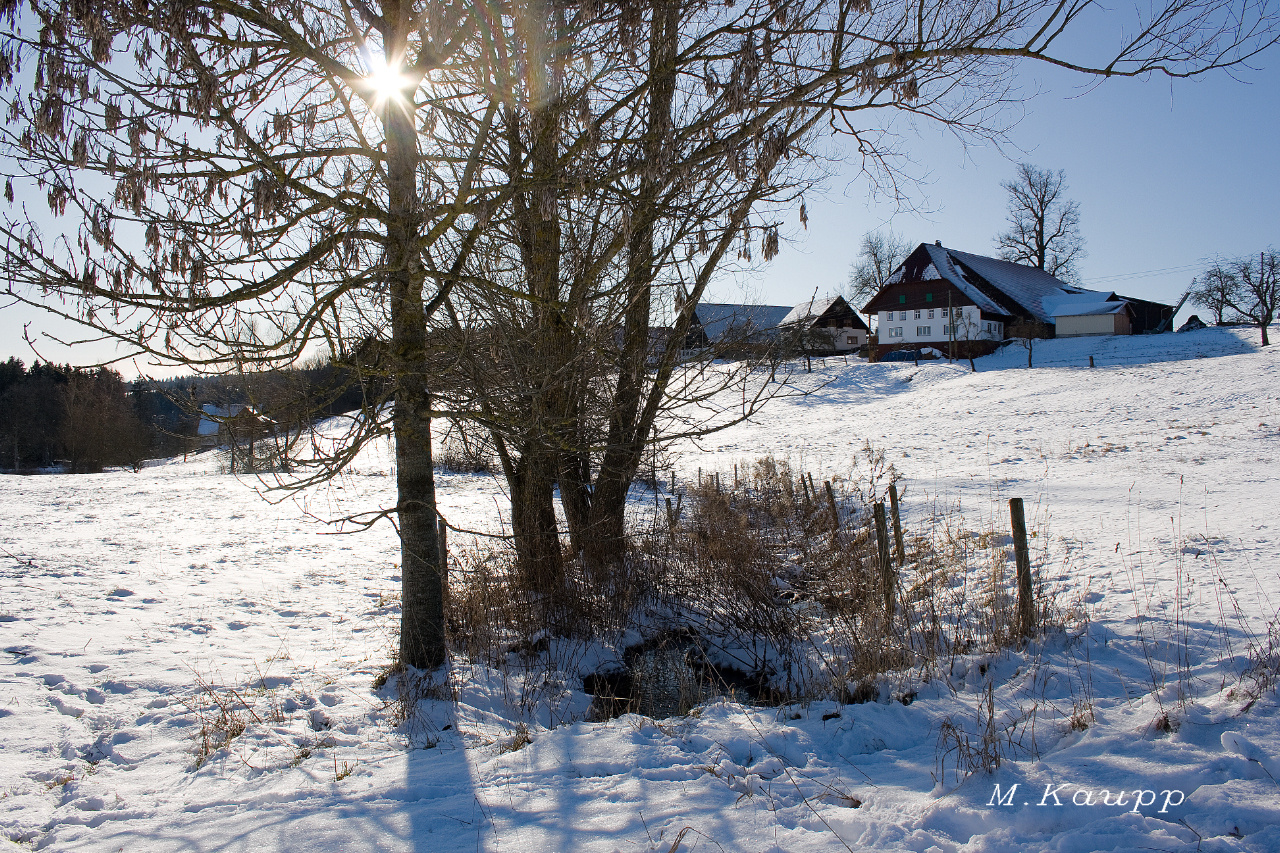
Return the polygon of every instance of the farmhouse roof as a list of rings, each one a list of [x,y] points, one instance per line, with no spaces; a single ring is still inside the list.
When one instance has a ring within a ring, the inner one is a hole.
[[[1069,285],[1039,268],[947,248],[939,244],[922,244],[887,279],[887,286],[906,281],[946,280],[965,294],[984,312],[1009,316],[1028,316],[1045,323],[1055,323],[1055,317],[1080,315],[1088,313],[1112,313],[1123,308],[1124,302],[1113,293],[1093,291]],[[1105,311],[1100,306],[1104,303],[1109,306]]]
[[[700,303],[695,311],[695,315],[701,327],[710,341],[718,341],[732,334],[746,334],[752,332],[767,332],[779,326],[793,309],[788,306],[753,305],[743,304]]]
[[[786,325],[820,317],[841,297],[836,296],[810,300],[810,301],[794,306],[778,325]]]

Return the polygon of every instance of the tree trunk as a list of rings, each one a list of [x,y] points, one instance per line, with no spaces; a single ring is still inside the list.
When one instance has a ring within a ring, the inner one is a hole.
[[[637,472],[653,420],[651,413],[640,416],[650,345],[652,287],[655,273],[654,225],[659,216],[659,195],[663,178],[667,174],[668,138],[675,87],[675,72],[681,4],[675,2],[655,5],[650,28],[649,63],[650,88],[644,154],[647,167],[643,170],[633,227],[627,246],[627,276],[625,287],[629,304],[624,315],[624,338],[616,388],[611,401],[607,445],[591,497],[589,531],[585,537],[587,565],[601,571],[621,560],[625,553],[625,511],[628,492]]]
[[[439,558],[431,435],[431,397],[428,385],[423,289],[425,277],[417,244],[419,217],[416,177],[418,154],[414,112],[412,107],[393,97],[386,105],[383,120],[386,138],[389,203],[386,256],[388,270],[391,320],[391,354],[395,392],[393,427],[396,449],[399,530],[401,545],[402,611],[399,653],[401,665],[433,670],[445,661],[444,602],[445,580]],[[387,36],[386,56],[404,56],[408,34],[393,25]],[[404,16],[388,15],[389,20],[399,22]]]
[[[564,62],[557,50],[559,16],[548,3],[534,2],[525,10],[528,19],[525,25],[529,81],[529,156],[525,164],[518,119],[508,129],[510,144],[510,178],[530,188],[514,199],[532,317],[528,367],[532,386],[526,402],[528,422],[509,476],[512,506],[512,520],[519,573],[531,589],[553,596],[563,587],[563,568],[553,490],[559,473],[559,450],[565,446],[565,430],[573,428],[569,417],[574,399],[565,365],[573,356],[573,333],[566,319],[561,283],[561,224],[559,218],[559,187],[563,181],[560,151],[562,105],[553,66]]]
[[[522,588],[553,598],[564,588],[563,565],[553,499],[553,487],[555,480],[555,457],[543,448],[527,445],[521,451],[510,482],[513,532],[517,558],[517,567]]]

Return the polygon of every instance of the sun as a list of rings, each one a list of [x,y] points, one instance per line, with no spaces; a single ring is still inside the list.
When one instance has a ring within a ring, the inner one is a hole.
[[[371,90],[375,107],[380,107],[389,102],[401,102],[405,100],[406,93],[412,81],[402,70],[400,62],[389,62],[382,53],[374,51],[370,53],[368,63],[370,70],[366,76],[366,80]]]

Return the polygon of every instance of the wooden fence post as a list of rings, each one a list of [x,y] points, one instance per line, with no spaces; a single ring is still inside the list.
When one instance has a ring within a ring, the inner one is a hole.
[[[443,576],[447,577],[447,558],[448,554],[447,545],[447,524],[441,515],[437,517],[438,556],[441,572]]]
[[[877,552],[887,620],[892,621],[896,610],[895,601],[895,580],[894,573],[890,560],[890,548],[887,527],[885,507],[883,502],[876,502],[874,506],[874,517],[877,541]]]
[[[1013,542],[1017,572],[1018,594],[1019,631],[1024,636],[1029,636],[1035,632],[1035,607],[1033,596],[1029,551],[1023,499],[1019,498],[1010,498],[1009,504]]]
[[[905,565],[905,548],[900,517],[899,500],[898,492],[894,483],[890,483],[888,490],[890,501],[890,507],[892,518],[893,531],[896,548],[898,566]]]

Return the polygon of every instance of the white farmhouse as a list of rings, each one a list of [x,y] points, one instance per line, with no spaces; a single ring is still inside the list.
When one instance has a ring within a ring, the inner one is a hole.
[[[1036,323],[1045,337],[1064,336],[1130,334],[1154,330],[1173,310],[1170,306],[1072,286],[1037,268],[950,249],[939,244],[920,244],[888,278],[886,284],[863,309],[876,320],[879,351],[929,346],[957,357],[985,354],[1010,335],[1010,327],[1020,323]]]

